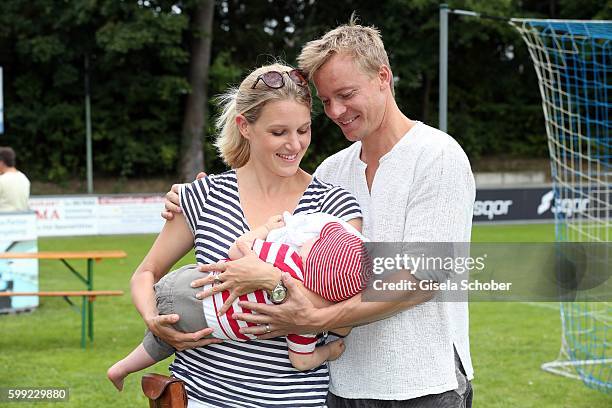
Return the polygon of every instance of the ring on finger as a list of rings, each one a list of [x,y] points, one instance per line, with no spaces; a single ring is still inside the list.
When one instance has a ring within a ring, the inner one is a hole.
[[[270,333],[271,331],[270,324],[265,324],[265,333]]]
[[[214,277],[213,281],[214,285],[219,285],[221,282],[221,280],[218,274],[217,273]]]

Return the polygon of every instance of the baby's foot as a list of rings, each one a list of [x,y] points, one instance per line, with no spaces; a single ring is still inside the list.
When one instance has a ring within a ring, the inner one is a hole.
[[[331,361],[335,360],[339,357],[341,356],[345,349],[344,339],[340,339],[331,342],[326,345],[329,347],[329,356],[328,360]]]
[[[118,390],[118,391],[122,391],[125,377],[129,374],[121,368],[120,361],[108,369],[107,374],[108,378]]]

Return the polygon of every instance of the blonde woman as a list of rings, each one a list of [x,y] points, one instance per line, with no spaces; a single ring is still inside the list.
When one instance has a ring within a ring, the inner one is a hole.
[[[234,241],[243,234],[262,225],[273,215],[287,211],[294,214],[324,212],[338,217],[361,229],[361,213],[355,198],[343,189],[326,184],[298,167],[311,141],[311,97],[307,81],[298,70],[278,63],[259,68],[249,74],[240,85],[220,97],[222,112],[217,122],[219,134],[216,145],[220,154],[231,170],[221,174],[207,177],[181,187],[180,195],[181,214],[167,222],[151,249],[133,275],[131,284],[133,301],[150,331],[177,350],[176,358],[169,368],[173,375],[185,381],[189,398],[189,407],[325,407],[329,377],[326,364],[305,372],[294,369],[289,361],[287,346],[284,337],[243,343],[207,338],[213,329],[208,328],[195,333],[182,333],[171,327],[178,321],[178,315],[158,316],[153,286],[178,260],[194,246],[198,264],[216,263],[228,257],[228,250]],[[263,261],[253,273],[257,278],[246,291],[262,288],[271,291],[282,289],[281,271]],[[247,262],[253,253],[241,258]]]

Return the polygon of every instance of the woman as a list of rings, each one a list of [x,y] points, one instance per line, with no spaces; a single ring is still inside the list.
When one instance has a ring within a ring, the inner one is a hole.
[[[220,98],[222,113],[217,123],[220,133],[216,143],[219,153],[232,170],[183,186],[180,193],[180,203],[183,214],[166,223],[162,231],[132,278],[132,295],[136,306],[150,330],[180,351],[170,368],[173,375],[185,381],[189,398],[189,407],[319,407],[325,405],[329,377],[326,365],[304,372],[296,371],[289,362],[285,339],[259,340],[243,343],[207,339],[198,341],[198,336],[210,334],[210,328],[195,334],[180,334],[167,326],[177,317],[158,316],[154,299],[153,285],[186,253],[194,246],[198,264],[210,264],[226,258],[229,247],[242,234],[265,223],[271,216],[285,212],[296,213],[325,212],[351,222],[356,228],[361,229],[361,213],[355,198],[342,189],[321,182],[298,167],[310,143],[311,99],[307,81],[298,71],[278,63],[257,69],[249,74],[237,89],[232,89]],[[264,264],[256,276],[262,276],[263,287],[271,292],[276,286],[268,282],[280,282],[281,272],[269,264]]]

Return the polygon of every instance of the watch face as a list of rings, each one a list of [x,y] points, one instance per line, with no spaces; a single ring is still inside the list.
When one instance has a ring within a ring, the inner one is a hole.
[[[286,296],[286,288],[277,286],[273,291],[272,294],[272,299],[271,299],[273,303],[280,303],[284,301]]]

